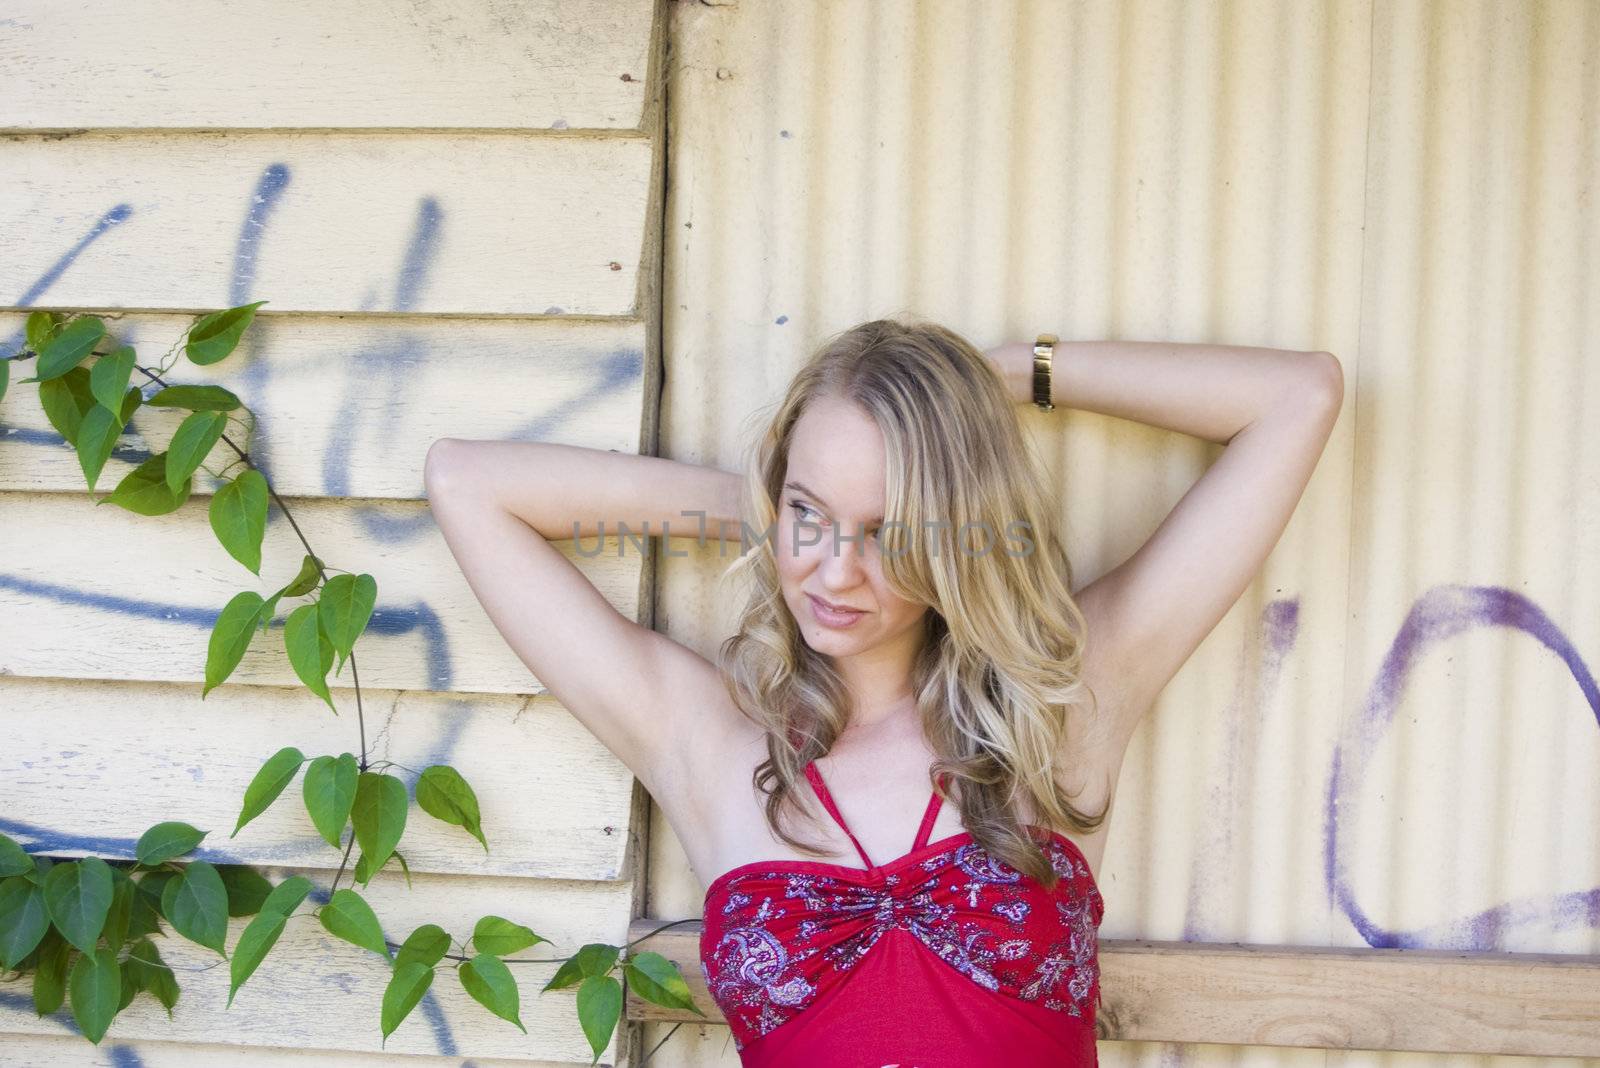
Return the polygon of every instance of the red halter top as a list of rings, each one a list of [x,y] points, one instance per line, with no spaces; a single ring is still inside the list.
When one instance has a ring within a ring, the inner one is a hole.
[[[805,860],[764,861],[741,865],[716,877],[706,891],[700,965],[709,991],[727,1019],[744,1068],[1068,1068],[1097,1064],[1094,1023],[1099,996],[1097,931],[1105,906],[1084,856],[1073,841],[1051,830],[1044,846],[1059,881],[1054,892],[986,853],[966,831],[928,843],[942,798],[934,791],[910,852],[881,866],[873,863],[850,831],[813,763],[804,770],[818,798],[854,844],[867,869]]]

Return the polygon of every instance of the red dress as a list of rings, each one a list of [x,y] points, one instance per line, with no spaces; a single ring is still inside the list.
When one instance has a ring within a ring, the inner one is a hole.
[[[1072,840],[1051,831],[1045,848],[1060,880],[1053,892],[986,853],[966,831],[928,843],[942,798],[934,791],[910,853],[876,866],[849,830],[814,764],[805,773],[821,802],[854,844],[868,868],[801,860],[774,860],[741,865],[717,877],[707,889],[699,957],[709,991],[727,1018],[744,1067],[781,1068],[1065,1068],[1098,1064],[1094,1028],[1099,992],[1097,931],[1105,906],[1084,856]]]

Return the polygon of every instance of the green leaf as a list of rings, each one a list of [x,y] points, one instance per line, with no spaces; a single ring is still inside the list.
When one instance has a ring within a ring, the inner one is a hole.
[[[169,488],[176,492],[183,481],[191,477],[221,438],[227,424],[227,415],[221,412],[206,411],[192,413],[183,420],[169,443],[165,476]]]
[[[242,408],[242,403],[234,393],[220,386],[186,384],[161,388],[146,401],[149,405],[160,407],[175,407],[188,409],[192,411],[210,411],[225,412]]]
[[[33,870],[34,864],[32,857],[27,854],[18,843],[8,836],[0,833],[0,877],[21,875]]]
[[[141,984],[137,966],[121,968],[120,994],[116,1012],[119,1013],[129,1005],[141,990]]]
[[[9,383],[10,368],[11,360],[0,360],[0,400],[3,400]]]
[[[173,972],[163,961],[155,945],[146,938],[135,944],[124,967],[138,969],[141,988],[152,993],[167,1011],[170,1020],[173,1008],[179,997],[180,991]]]
[[[695,1005],[691,991],[680,971],[670,960],[658,953],[646,951],[632,955],[623,965],[624,974],[628,984],[639,996],[658,1005],[692,1011],[703,1017],[704,1013]]]
[[[253,916],[260,912],[274,889],[271,883],[255,869],[247,865],[229,864],[216,866],[227,893],[229,917]]]
[[[93,952],[96,940],[103,929],[112,902],[113,890],[111,868],[98,858],[90,857],[79,861],[55,865],[46,878],[43,889],[44,899],[51,919],[67,940],[86,954]]]
[[[415,962],[430,967],[439,963],[448,951],[451,943],[449,935],[436,924],[424,924],[413,931],[398,950],[394,959],[394,967],[397,971],[404,964]]]
[[[416,798],[418,805],[427,813],[448,824],[462,827],[479,840],[487,853],[488,847],[481,827],[478,801],[471,787],[454,768],[448,765],[433,765],[423,770],[417,783]]]
[[[265,811],[282,793],[298,772],[306,757],[298,748],[292,746],[281,749],[266,761],[253,778],[245,792],[242,809],[235,828],[230,837],[234,837],[245,825]]]
[[[81,955],[70,971],[69,984],[72,1014],[84,1036],[98,1045],[119,1007],[122,990],[120,967],[115,952],[108,949],[99,949]]]
[[[257,618],[265,603],[260,594],[246,589],[235,595],[222,610],[214,625],[208,645],[202,698],[228,678],[240,662],[255,633]]]
[[[39,856],[34,858],[34,870],[24,873],[23,877],[33,884],[42,887],[46,876],[53,866],[54,862],[48,856]]]
[[[256,468],[248,468],[222,486],[213,495],[208,514],[210,525],[219,542],[230,555],[253,573],[259,575],[262,545],[268,516],[269,488],[265,478]]]
[[[577,994],[577,1007],[580,1023],[595,1055],[591,1063],[595,1063],[608,1044],[620,1017],[622,1005],[622,988],[618,980],[610,976],[592,976],[582,981]]]
[[[64,1004],[71,947],[53,928],[47,931],[39,947],[38,961],[34,974],[32,990],[36,1014],[42,1017],[56,1011]]]
[[[248,924],[241,935],[230,960],[230,986],[227,1004],[230,1008],[237,990],[254,972],[281,935],[286,923],[286,915],[273,911],[263,911]]]
[[[90,390],[100,406],[115,414],[120,414],[124,395],[129,386],[131,374],[136,362],[135,349],[125,345],[105,356],[98,358],[90,369]]]
[[[545,986],[542,991],[562,989],[578,984],[583,979],[608,973],[616,962],[620,952],[620,947],[602,943],[591,943],[583,946],[570,958],[563,962]]]
[[[135,847],[136,857],[141,864],[152,867],[191,852],[209,832],[201,831],[186,823],[174,821],[154,825],[142,835]]]
[[[47,344],[54,332],[56,325],[51,314],[43,311],[33,311],[28,316],[25,327],[26,345],[28,349],[36,354]]]
[[[15,876],[0,882],[0,962],[8,969],[15,967],[39,945],[50,925],[50,920],[42,891],[25,877]]]
[[[133,909],[137,893],[137,885],[121,871],[115,872],[112,903],[102,933],[108,948],[118,952],[129,937]]]
[[[80,426],[84,416],[96,406],[90,387],[90,375],[88,369],[76,367],[59,378],[43,382],[39,387],[39,399],[49,421],[65,441],[76,446]]]
[[[515,1024],[525,1035],[526,1030],[521,1021],[518,988],[515,980],[507,966],[495,956],[480,953],[462,965],[458,971],[461,984],[468,994],[495,1015]]]
[[[472,940],[474,948],[480,952],[502,957],[546,940],[536,934],[529,928],[494,915],[486,915],[476,923]]]
[[[137,887],[129,933],[131,937],[137,938],[145,935],[161,933],[160,921],[162,893],[167,883],[176,877],[176,873],[163,870],[143,873],[136,882]]]
[[[309,815],[320,834],[333,848],[338,848],[345,824],[349,820],[357,789],[359,770],[355,757],[347,752],[337,758],[322,756],[314,759],[308,767],[303,783],[303,799]]]
[[[280,596],[296,597],[306,595],[315,590],[320,577],[321,561],[313,555],[305,554],[303,559],[300,571],[293,580],[279,591]]]
[[[90,493],[95,491],[104,466],[114,451],[122,431],[122,426],[117,415],[102,406],[96,405],[81,419],[75,450]]]
[[[227,893],[219,874],[209,862],[193,861],[186,866],[183,873],[166,884],[162,896],[162,912],[177,932],[190,940],[226,956],[225,947],[228,913]]]
[[[275,887],[262,905],[261,912],[275,912],[287,918],[301,904],[311,891],[313,885],[303,876],[292,876]]]
[[[75,368],[88,356],[105,334],[103,322],[95,316],[83,316],[72,321],[58,334],[49,340],[39,352],[36,364],[36,379],[41,382],[59,378]]]
[[[393,1032],[415,1007],[430,986],[435,974],[433,967],[411,960],[403,965],[397,964],[383,997],[381,1020],[383,1042]]]
[[[196,365],[209,365],[219,362],[234,351],[243,333],[253,320],[256,310],[267,301],[259,301],[207,315],[199,319],[190,329],[185,349],[187,357]]]
[[[323,927],[335,936],[388,957],[388,951],[378,920],[369,905],[354,891],[347,888],[335,891],[330,900],[319,912],[319,918]]]
[[[152,456],[126,475],[110,494],[98,501],[97,505],[112,503],[137,514],[152,516],[168,514],[177,510],[186,502],[192,489],[192,481],[186,481],[176,494],[168,486],[165,479],[166,452]]]
[[[324,586],[319,602],[318,620],[338,654],[338,664],[335,674],[340,672],[356,641],[368,625],[375,605],[377,589],[375,579],[369,574],[354,575],[342,573],[330,577]]]
[[[351,815],[356,839],[373,872],[381,870],[401,838],[405,827],[409,800],[404,784],[395,776],[364,771],[360,775]]]
[[[335,656],[335,649],[319,624],[317,603],[300,605],[289,613],[284,630],[284,641],[289,661],[297,676],[314,694],[324,700],[332,711],[337,714],[325,679]]]

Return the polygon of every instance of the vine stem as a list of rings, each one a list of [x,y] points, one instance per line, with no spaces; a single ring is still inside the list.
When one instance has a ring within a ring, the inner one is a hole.
[[[353,649],[347,658],[352,672],[352,686],[355,692],[360,752],[358,767],[362,771],[368,770],[369,762],[364,720],[364,707],[355,655]],[[269,493],[284,515],[308,555],[317,562],[318,571],[325,585],[329,579],[319,556],[313,550],[286,503],[268,480],[264,478]],[[260,471],[248,455],[225,434],[220,437],[248,467]],[[164,389],[169,387],[159,374],[144,367],[136,365],[137,369],[151,381]],[[350,851],[346,848],[346,861]]]
[[[626,943],[620,948],[625,950],[674,926],[699,921],[697,916],[670,922]],[[562,958],[504,958],[501,963],[510,964],[547,963],[562,963],[572,959],[571,956]],[[461,962],[470,961],[471,957],[447,952],[443,958]],[[403,948],[400,943],[389,941],[385,943],[393,950]]]

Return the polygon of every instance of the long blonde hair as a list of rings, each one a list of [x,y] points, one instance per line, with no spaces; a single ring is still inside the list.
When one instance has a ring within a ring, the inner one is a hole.
[[[851,401],[877,423],[886,454],[885,521],[878,537],[885,581],[903,598],[929,607],[911,681],[923,729],[936,756],[929,779],[936,790],[941,772],[959,783],[961,823],[990,855],[1048,886],[1056,884],[1054,868],[1019,816],[1024,796],[1046,824],[1090,832],[1104,820],[1110,802],[1092,817],[1071,806],[1053,776],[1071,715],[1092,691],[1080,677],[1086,622],[1071,594],[1071,567],[1058,534],[1059,497],[1024,435],[1006,385],[990,361],[968,341],[941,325],[879,318],[828,339],[797,373],[748,458],[742,521],[760,538],[722,576],[744,575],[750,588],[736,630],[718,649],[718,664],[732,699],[766,733],[768,757],[753,771],[752,784],[766,796],[765,818],[775,836],[808,855],[827,855],[826,848],[796,838],[785,829],[780,812],[802,786],[806,764],[829,751],[849,720],[847,689],[831,661],[806,644],[782,594],[772,539],[795,426],[808,405],[822,396]],[[986,531],[987,552],[964,532]]]

